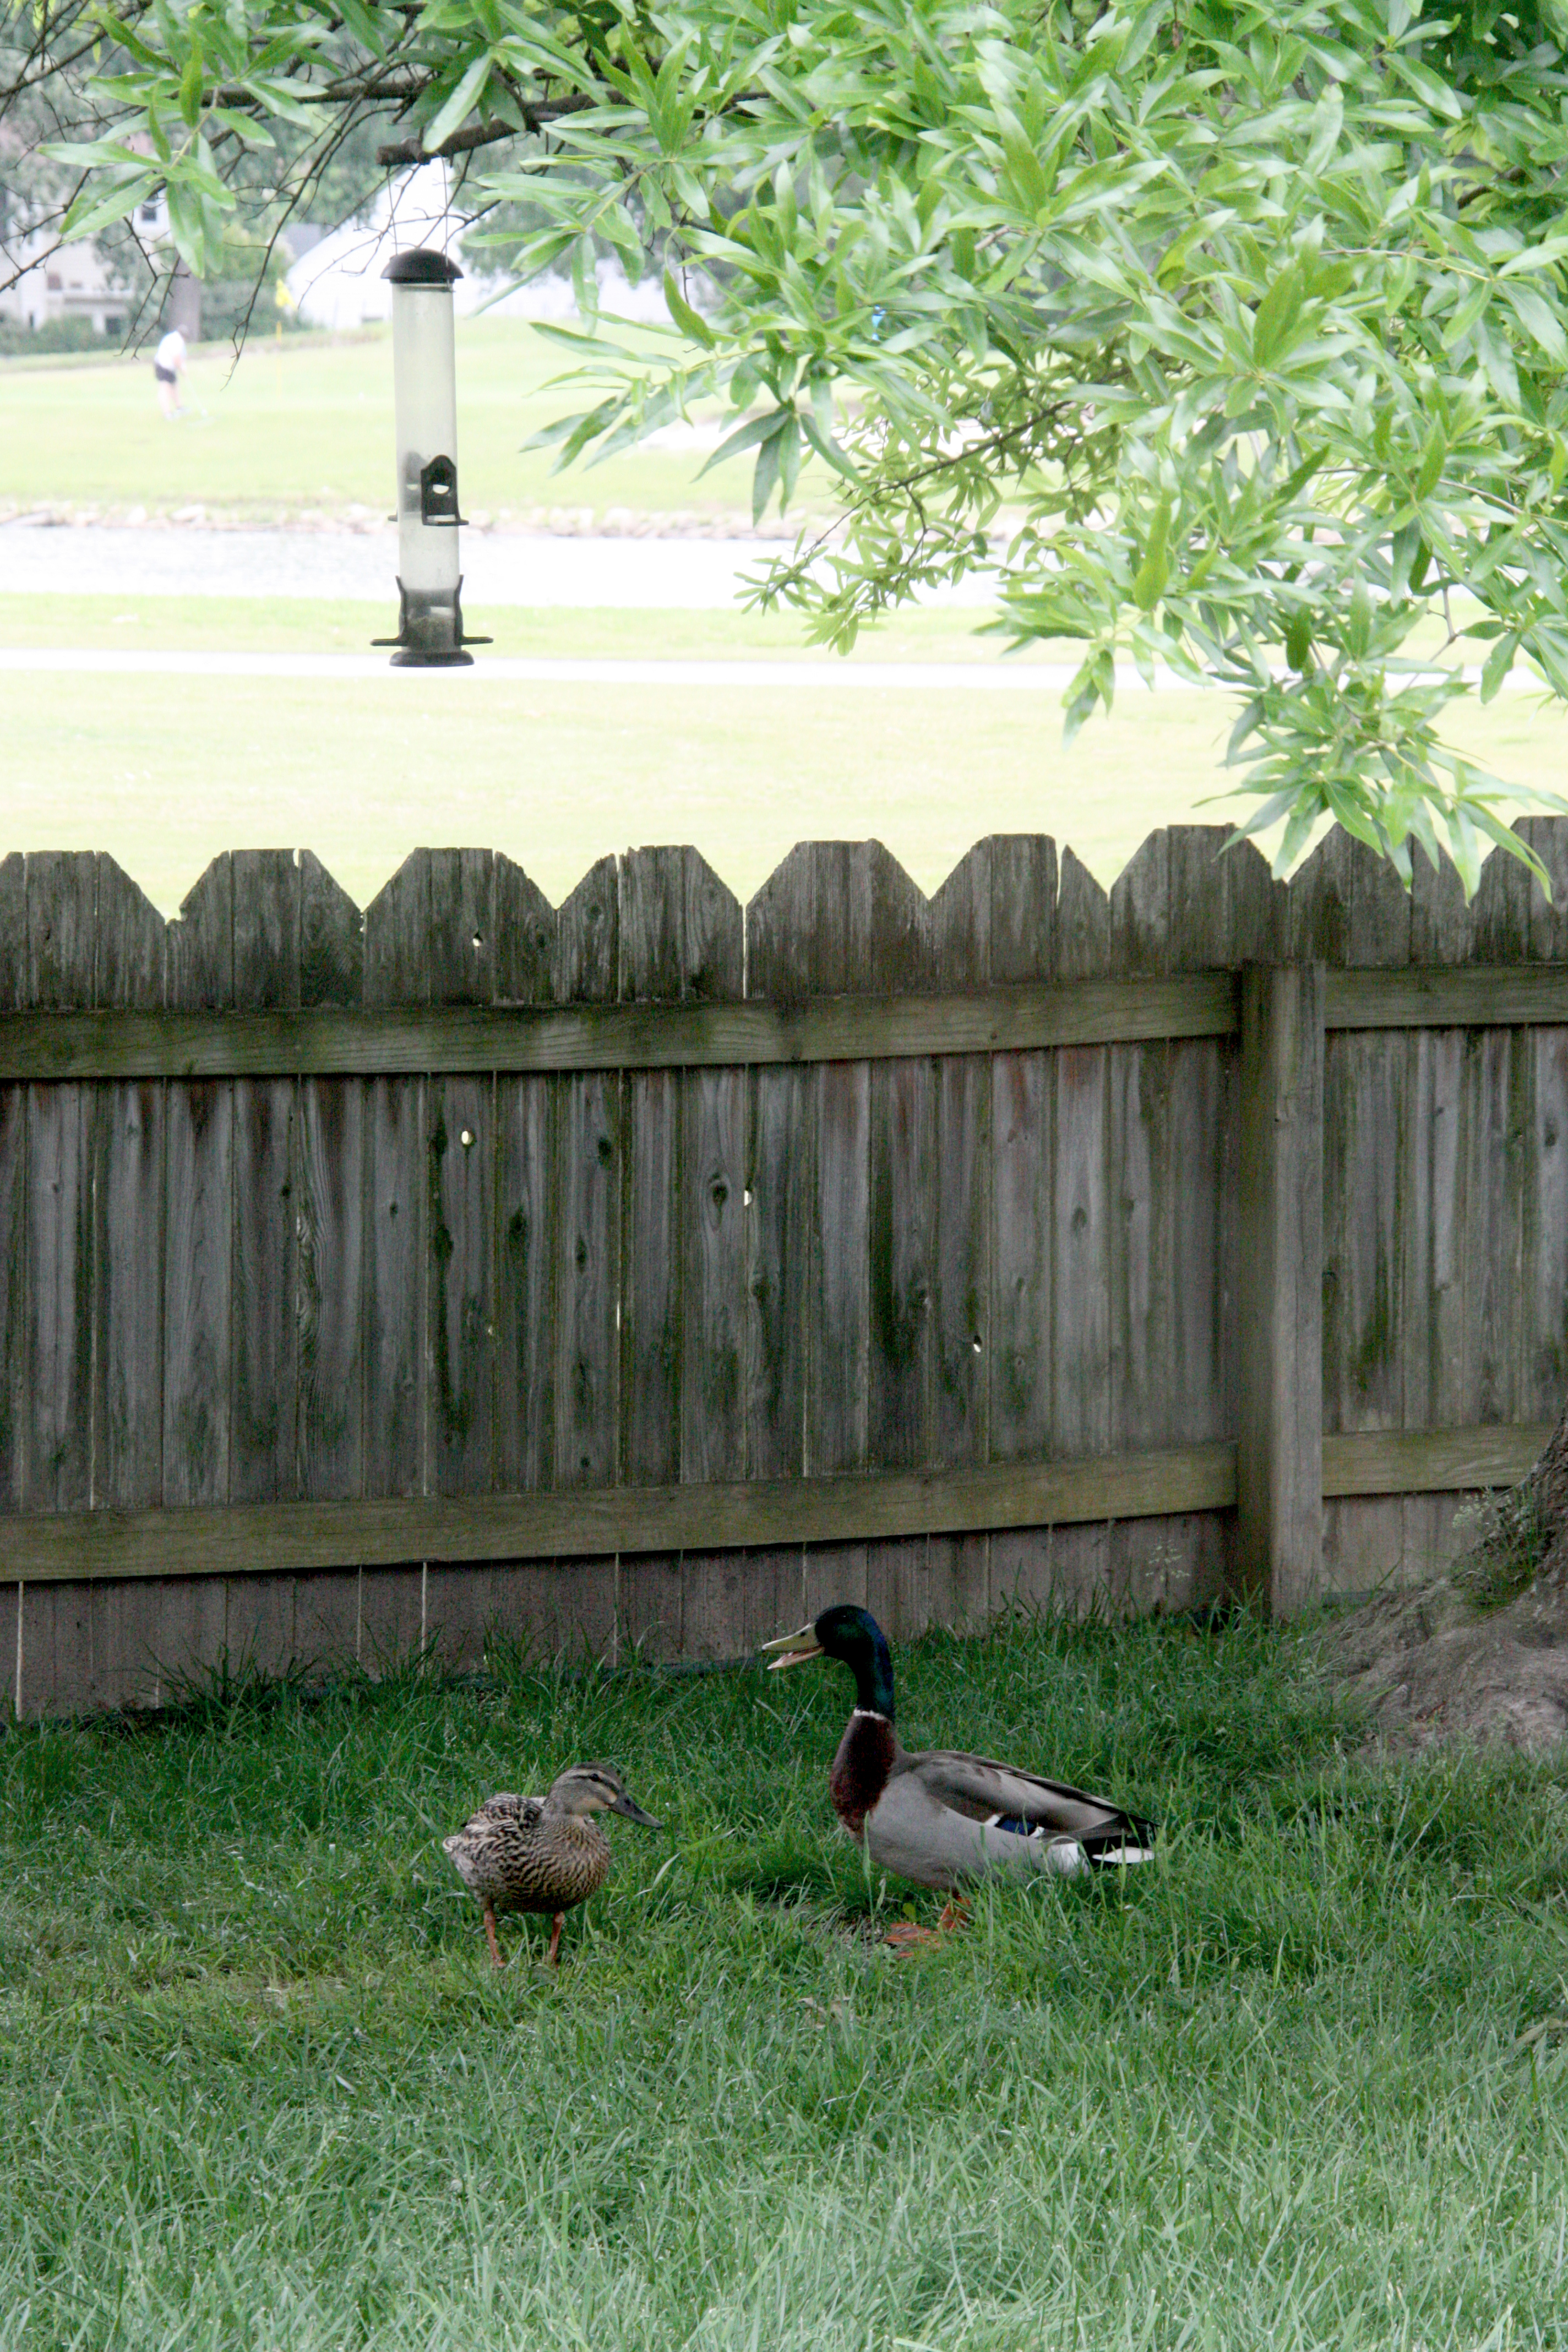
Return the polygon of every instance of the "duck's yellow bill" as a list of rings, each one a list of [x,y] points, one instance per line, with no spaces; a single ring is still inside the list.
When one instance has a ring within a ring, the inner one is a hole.
[[[779,1637],[761,1646],[761,1654],[769,1659],[769,1671],[777,1671],[810,1661],[823,1654],[813,1626],[809,1623],[795,1633]]]

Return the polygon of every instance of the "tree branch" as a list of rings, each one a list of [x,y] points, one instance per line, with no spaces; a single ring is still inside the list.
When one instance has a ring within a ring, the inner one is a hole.
[[[580,96],[521,106],[522,126],[493,121],[455,131],[436,149],[426,150],[416,138],[381,146],[376,149],[376,163],[386,167],[410,165],[462,153],[522,135],[537,135],[555,119],[582,110],[598,102],[592,96]]]

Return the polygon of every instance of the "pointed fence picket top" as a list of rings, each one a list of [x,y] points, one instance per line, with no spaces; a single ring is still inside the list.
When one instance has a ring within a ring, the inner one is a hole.
[[[1410,894],[1363,845],[1331,835],[1287,886],[1218,827],[1152,835],[1110,891],[1044,836],[989,836],[928,897],[878,842],[800,844],[743,908],[694,849],[657,845],[599,860],[557,907],[510,858],[483,848],[416,851],[362,912],[309,851],[225,852],[166,922],[110,858],[89,853],[0,859],[0,1655],[24,1714],[159,1700],[216,1663],[374,1666],[421,1646],[472,1667],[498,1631],[546,1649],[697,1659],[733,1656],[831,1598],[862,1599],[900,1636],[931,1621],[974,1625],[1008,1606],[1179,1608],[1237,1589],[1289,1609],[1441,1557],[1461,1493],[1519,1474],[1561,1405],[1568,1330],[1568,919],[1517,863],[1491,858],[1473,905],[1418,856]],[[1568,887],[1568,823],[1533,818],[1521,829],[1551,875]]]

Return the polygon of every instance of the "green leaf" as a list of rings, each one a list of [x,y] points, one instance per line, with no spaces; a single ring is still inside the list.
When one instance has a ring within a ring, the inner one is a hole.
[[[1453,351],[1470,333],[1488,309],[1493,298],[1494,289],[1489,281],[1474,287],[1450,315],[1443,335],[1447,350]]]
[[[1396,71],[1425,106],[1446,121],[1458,122],[1465,121],[1468,110],[1454,88],[1431,70],[1400,53],[1393,61]]]
[[[1515,634],[1510,633],[1500,637],[1492,646],[1483,666],[1479,693],[1479,698],[1483,705],[1489,703],[1500,690],[1511,668],[1519,649],[1519,639]]]
[[[1312,638],[1310,614],[1303,608],[1299,608],[1291,614],[1286,629],[1285,646],[1287,659],[1291,668],[1300,674],[1305,674],[1311,666],[1311,651]]]
[[[1568,365],[1568,341],[1561,318],[1535,287],[1510,282],[1502,288],[1504,297],[1526,332],[1559,365]]]
[[[1300,272],[1293,265],[1274,280],[1256,311],[1252,331],[1252,355],[1258,368],[1268,367],[1283,345],[1300,313],[1302,295]]]
[[[760,521],[778,479],[783,436],[782,429],[774,429],[759,446],[752,483],[752,511],[753,524]]]
[[[204,58],[199,46],[193,48],[181,75],[179,88],[179,104],[181,112],[187,125],[194,128],[200,118],[205,83]]]
[[[716,348],[716,338],[706,321],[681,293],[670,271],[667,268],[663,275],[662,286],[667,307],[677,326],[690,339],[709,350]]]
[[[794,412],[788,409],[776,409],[761,417],[751,419],[724,439],[711,454],[699,472],[699,478],[718,465],[748,447],[762,445],[777,436],[786,420]]]
[[[1132,583],[1133,599],[1139,609],[1146,613],[1152,610],[1163,593],[1170,575],[1171,566],[1167,544],[1171,515],[1169,500],[1162,500],[1155,512],[1145,550]]]
[[[492,60],[487,51],[472,60],[433,120],[425,126],[420,142],[426,154],[435,152],[449,136],[461,128],[477,105],[489,79]]]
[[[799,415],[800,429],[810,446],[847,481],[853,483],[859,478],[856,468],[846,454],[829,434],[824,432],[816,419],[809,413],[802,412]]]
[[[1415,485],[1415,493],[1417,500],[1422,501],[1430,497],[1441,478],[1447,454],[1447,440],[1441,423],[1434,420],[1427,436]]]
[[[996,119],[1008,171],[1024,208],[1037,217],[1049,203],[1051,189],[1035,146],[1016,116],[1006,108],[997,107]]]

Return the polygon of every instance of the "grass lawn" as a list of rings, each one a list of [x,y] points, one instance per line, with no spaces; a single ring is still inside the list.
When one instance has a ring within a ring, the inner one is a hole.
[[[597,856],[635,844],[692,841],[743,899],[798,839],[878,836],[925,889],[934,889],[974,840],[992,831],[1051,832],[1108,885],[1152,828],[1175,822],[1225,823],[1246,804],[1216,798],[1235,781],[1220,764],[1230,709],[1225,698],[1128,688],[1064,751],[1059,697],[921,690],[920,663],[998,657],[962,612],[912,613],[865,640],[852,658],[908,663],[910,683],[896,689],[686,687],[505,680],[473,672],[343,680],[0,674],[0,847],[108,850],[169,914],[222,848],[309,845],[363,906],[414,846],[458,843],[504,849],[559,903]],[[63,597],[0,600],[0,644],[212,650],[359,651],[389,619],[359,604]],[[499,609],[483,616],[501,654],[722,659],[766,653],[786,663],[805,651],[789,624],[728,613]],[[1533,695],[1511,694],[1454,726],[1488,766],[1555,790],[1568,779],[1568,715],[1541,711]]]
[[[1246,813],[1221,760],[1232,713],[1228,698],[1128,688],[1065,750],[1058,693],[978,694],[921,688],[921,664],[1016,662],[976,627],[985,614],[950,608],[907,612],[863,636],[848,661],[903,664],[909,683],[883,690],[776,685],[631,687],[590,680],[527,683],[485,676],[486,658],[458,677],[394,673],[372,680],[0,674],[0,849],[89,848],[112,853],[165,913],[173,913],[210,859],[224,848],[309,845],[363,906],[416,845],[460,843],[505,850],[559,903],[596,857],[637,843],[691,841],[744,900],[798,839],[878,836],[924,889],[934,890],[974,840],[993,831],[1048,831],[1109,886],[1151,830],[1175,822],[1225,823]],[[395,614],[353,600],[0,595],[0,646],[146,651],[364,653]],[[494,608],[475,616],[500,655],[658,659],[826,659],[788,616],[687,610]],[[1568,712],[1542,709],[1533,693],[1513,693],[1450,719],[1455,738],[1487,767],[1550,791],[1568,786]],[[1022,658],[1065,660],[1072,649],[1051,643]]]
[[[159,415],[150,358],[0,362],[0,502],[173,511],[194,504],[258,520],[361,505],[379,513],[390,507],[395,473],[391,331],[373,328],[351,336],[257,334],[237,363],[227,343],[198,347],[184,392],[192,414],[171,426]],[[698,479],[711,446],[677,437],[627,453],[593,470],[554,475],[552,450],[525,452],[521,445],[558,415],[589,404],[589,396],[546,389],[571,366],[571,356],[524,322],[458,320],[458,457],[466,512],[478,516],[552,509],[727,516],[749,530],[752,452]],[[803,503],[811,506],[813,472],[802,476]]]
[[[598,856],[636,844],[693,842],[744,900],[798,839],[878,836],[926,889],[934,889],[975,839],[993,830],[1054,831],[1109,881],[1152,826],[1184,819],[1227,782],[1216,765],[1225,712],[1209,697],[1129,694],[1064,757],[1058,694],[975,696],[911,688],[894,690],[642,686],[487,679],[479,668],[463,674],[395,673],[367,680],[0,674],[0,794],[5,849],[87,848],[112,853],[165,912],[173,912],[211,857],[226,847],[309,845],[363,906],[414,846],[459,843],[505,850],[559,903]],[[637,651],[637,614],[612,614],[596,629],[537,627],[530,643],[520,630],[505,649]],[[661,616],[647,616],[640,651],[665,651]],[[705,651],[698,615],[681,615],[682,649]],[[371,634],[362,612],[352,645]]]
[[[142,1725],[13,1726],[1,1738],[0,2095],[10,2122],[0,2182],[0,2346],[345,2352],[454,2346],[583,2352],[1038,2352],[1041,2347],[1464,2352],[1567,2343],[1565,1767],[1502,1759],[1372,1768],[1342,1760],[1347,1733],[1275,1636],[1245,1623],[1202,1637],[1170,1625],[1019,1629],[981,1643],[932,1635],[900,1658],[904,1734],[1018,1757],[1156,1810],[1166,1826],[1158,1863],[1124,1882],[988,1890],[950,1946],[900,1961],[871,1939],[908,1891],[873,1883],[831,1822],[824,1776],[849,1697],[840,1675],[572,1675],[500,1659],[484,1688],[406,1674],[320,1698],[239,1692]],[[610,1756],[668,1833],[612,1823],[617,1874],[568,1928],[560,1975],[543,1971],[542,1924],[507,1927],[515,1964],[500,1978],[437,1839],[493,1787],[536,1788],[567,1761]]]
[[[861,663],[973,662],[990,666],[1074,661],[1075,648],[1065,641],[1045,641],[1016,655],[982,630],[989,613],[976,608],[910,608],[863,635],[846,657],[805,641],[797,616],[713,608],[541,607],[477,603],[465,617],[494,640],[489,655],[620,658],[770,659]],[[139,651],[369,653],[373,638],[395,631],[397,601],[395,584],[381,604],[360,599],[142,594],[14,594],[0,589],[0,646],[46,646]],[[387,580],[393,583],[395,559],[389,552]]]

